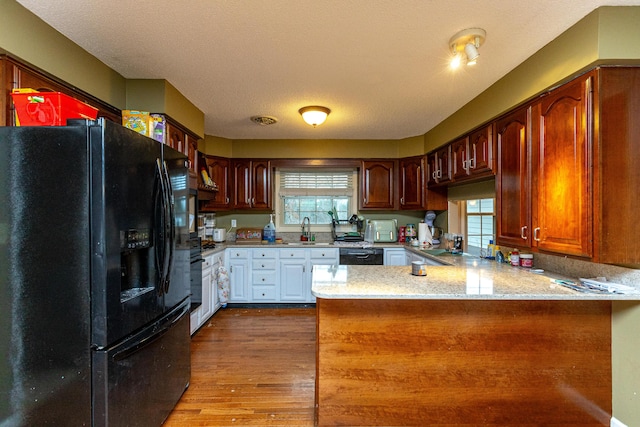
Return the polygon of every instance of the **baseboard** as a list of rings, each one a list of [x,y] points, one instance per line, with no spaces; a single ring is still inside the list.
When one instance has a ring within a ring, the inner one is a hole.
[[[628,427],[627,425],[618,420],[614,417],[612,417],[610,423],[610,427]]]

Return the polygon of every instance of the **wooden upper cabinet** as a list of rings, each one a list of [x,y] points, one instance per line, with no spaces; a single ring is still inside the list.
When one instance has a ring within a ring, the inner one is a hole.
[[[268,160],[233,159],[232,164],[232,208],[237,209],[254,209],[267,210],[272,208],[271,162]]]
[[[390,210],[396,209],[396,192],[395,188],[396,176],[396,161],[388,160],[366,160],[361,162],[359,209],[367,209]]]
[[[231,192],[230,179],[231,175],[230,168],[231,163],[229,159],[221,157],[206,155],[208,156],[201,156],[202,165],[200,167],[205,169],[212,180],[218,188],[218,191],[212,191],[201,189],[198,194],[200,205],[203,211],[212,211],[229,209],[231,204]],[[198,176],[199,183],[202,180],[201,176]]]
[[[271,164],[269,160],[253,160],[251,166],[252,180],[251,184],[252,196],[252,208],[257,209],[271,209],[272,205]]]
[[[497,170],[496,179],[497,201],[497,219],[496,240],[499,245],[504,245],[515,248],[530,248],[532,240],[531,219],[531,184],[529,174],[530,148],[530,108],[520,108],[499,119],[495,124],[497,144]]]
[[[427,157],[428,169],[427,186],[439,185],[448,183],[451,179],[451,146],[449,144],[431,153]]]
[[[166,125],[167,133],[165,143],[172,148],[182,153],[185,153],[186,139],[186,133],[184,130],[167,120]]]
[[[494,126],[490,124],[472,132],[469,137],[469,155],[467,159],[467,166],[470,175],[474,176],[487,175],[493,175],[495,166],[494,157]]]
[[[599,132],[594,133],[594,170],[596,175],[593,193],[597,211],[593,225],[596,234],[594,239],[598,249],[596,261],[600,262],[622,264],[640,268],[640,223],[638,216],[640,209],[640,198],[637,190],[640,186],[640,67],[603,67],[599,71],[595,90],[597,94],[595,110],[599,112],[598,119]]]
[[[532,121],[535,125],[532,130],[533,141],[537,143],[532,159],[535,188],[535,195],[532,208],[533,244],[542,250],[584,257],[592,257],[592,209],[590,161],[592,146],[590,127],[592,122],[592,76],[588,76],[577,79],[543,97],[532,106]]]
[[[462,138],[451,143],[451,156],[452,178],[455,181],[466,180],[470,178],[476,178],[484,176],[492,176],[494,173],[494,152],[493,125],[491,124],[474,131]]]
[[[468,177],[470,173],[470,169],[469,140],[467,136],[451,143],[452,171],[452,176],[454,180],[460,180]]]
[[[399,201],[400,209],[415,210],[424,209],[425,182],[424,177],[426,162],[425,156],[416,156],[414,157],[404,158],[399,160],[400,187],[400,196]]]

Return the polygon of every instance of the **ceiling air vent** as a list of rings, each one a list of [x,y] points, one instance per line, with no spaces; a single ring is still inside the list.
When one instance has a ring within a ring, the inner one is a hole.
[[[252,118],[251,116],[251,121],[263,126],[270,125],[277,123],[277,119],[275,117],[267,116],[253,116]]]

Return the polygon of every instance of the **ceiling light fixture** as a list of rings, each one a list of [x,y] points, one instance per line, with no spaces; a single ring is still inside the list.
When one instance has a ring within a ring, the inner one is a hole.
[[[299,111],[304,121],[315,128],[316,126],[321,125],[325,121],[327,117],[330,112],[330,109],[325,107],[319,106],[305,106],[307,107],[300,108]]]
[[[485,30],[478,28],[469,28],[461,31],[455,34],[449,41],[449,45],[453,56],[450,63],[451,68],[456,68],[463,62],[463,54],[466,58],[466,65],[475,65],[479,56],[478,50],[483,43],[486,37],[486,33]]]

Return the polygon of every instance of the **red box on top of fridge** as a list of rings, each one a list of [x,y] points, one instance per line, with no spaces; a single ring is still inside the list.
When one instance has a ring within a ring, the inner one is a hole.
[[[11,94],[15,108],[17,126],[65,126],[67,119],[96,119],[98,113],[97,109],[65,94],[58,92],[28,92],[16,91]]]

